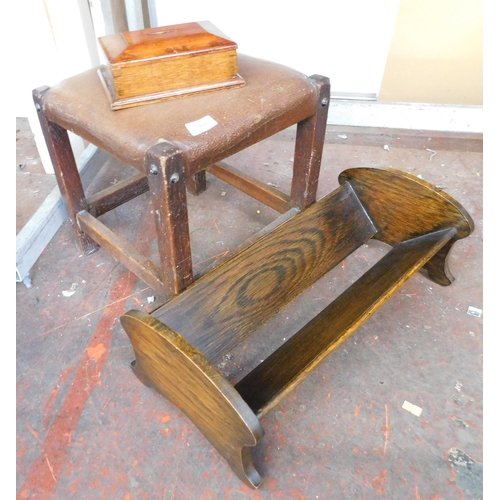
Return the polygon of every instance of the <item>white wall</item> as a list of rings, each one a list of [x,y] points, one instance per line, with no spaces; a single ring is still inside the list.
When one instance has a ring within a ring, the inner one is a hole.
[[[16,33],[15,41],[16,73],[18,77],[12,87],[12,102],[9,108],[16,117],[27,117],[34,135],[43,166],[47,172],[52,173],[53,169],[42,135],[32,98],[32,92],[34,88],[45,85],[51,86],[64,78],[85,70],[99,63],[98,51],[92,25],[92,21],[87,0],[24,0],[15,3],[14,20],[17,26],[22,26],[22,32]],[[84,151],[84,141],[70,133],[70,138],[76,157]]]
[[[173,2],[166,0],[154,0],[158,26],[209,20],[237,44],[239,52],[285,64],[307,74],[323,74],[331,79],[332,96],[338,93],[371,94],[376,97],[380,87],[400,0],[341,0],[297,2],[278,0],[254,0],[243,3],[232,0],[193,0],[189,2]]]
[[[98,63],[97,46],[95,42],[91,43],[91,37],[92,23],[89,11],[85,11],[86,0],[25,0],[16,3],[18,25],[22,22],[22,32],[31,36],[23,36],[19,34],[16,38],[14,47],[20,75],[15,87],[16,116],[26,116],[27,110],[33,107],[31,93],[34,88],[43,85],[52,85],[61,79],[84,70]]]

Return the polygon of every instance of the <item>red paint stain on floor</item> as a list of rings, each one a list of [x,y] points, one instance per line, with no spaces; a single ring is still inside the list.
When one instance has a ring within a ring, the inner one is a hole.
[[[108,346],[105,345],[101,343],[97,344],[99,345],[93,346],[89,346],[87,349],[87,353],[89,358],[96,362],[105,354],[106,354]]]
[[[387,471],[388,470],[382,470],[380,474],[381,475],[374,478],[373,477],[372,484],[373,488],[377,490],[377,493],[381,494],[385,493],[385,488],[384,490],[383,486],[386,480],[385,478]]]
[[[71,367],[63,371],[62,371],[59,377],[58,382],[52,390],[50,395],[43,407],[43,427],[45,430],[48,426],[54,411],[55,407],[55,400],[60,388],[69,378],[75,367]]]
[[[36,497],[40,499],[49,498],[57,485],[57,481],[69,456],[71,439],[68,439],[75,431],[88,399],[98,383],[100,374],[106,363],[112,338],[112,330],[116,321],[125,311],[126,302],[118,300],[131,293],[136,282],[137,278],[127,271],[122,271],[116,281],[110,297],[111,305],[106,308],[96,329],[95,334],[90,341],[77,369],[74,380],[42,443],[42,451],[40,455],[31,466],[19,493],[19,498]]]
[[[415,485],[415,497],[417,500],[421,500],[421,497],[419,493],[418,487],[419,486]]]
[[[170,421],[171,420],[171,416],[167,414],[167,415],[160,416],[158,417],[158,421],[163,422],[161,423],[166,423]]]

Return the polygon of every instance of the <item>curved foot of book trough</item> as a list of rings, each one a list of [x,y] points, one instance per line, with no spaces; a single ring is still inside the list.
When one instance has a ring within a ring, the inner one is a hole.
[[[448,259],[451,249],[456,240],[452,240],[442,247],[427,263],[423,268],[426,272],[428,278],[441,286],[450,286],[455,279],[450,270],[448,264]]]

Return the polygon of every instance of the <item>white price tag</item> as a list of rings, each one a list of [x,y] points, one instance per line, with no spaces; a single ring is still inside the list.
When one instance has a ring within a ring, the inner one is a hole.
[[[218,124],[211,116],[207,115],[199,120],[185,124],[186,127],[192,136],[196,136],[200,134],[209,130]]]

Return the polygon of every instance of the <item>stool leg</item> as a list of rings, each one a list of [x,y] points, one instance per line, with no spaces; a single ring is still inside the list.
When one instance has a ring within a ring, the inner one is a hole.
[[[166,294],[171,296],[179,293],[193,282],[193,274],[188,219],[186,192],[186,178],[184,172],[184,161],[181,150],[173,144],[163,140],[149,148],[146,154],[146,168],[154,209],[162,276]]]
[[[206,172],[203,170],[198,172],[193,176],[187,177],[186,182],[187,191],[194,195],[198,195],[206,190]]]
[[[43,133],[45,139],[65,208],[72,224],[73,233],[82,251],[88,255],[98,250],[99,246],[85,233],[80,228],[76,216],[80,211],[88,210],[88,206],[81,180],[66,129],[48,120],[44,113],[43,96],[50,87],[41,87],[33,90],[33,97]]]
[[[291,194],[291,206],[304,209],[316,200],[316,195],[325,135],[330,95],[330,83],[328,77],[313,75],[308,79],[318,87],[318,101],[316,113],[310,117],[298,123],[297,128]]]

